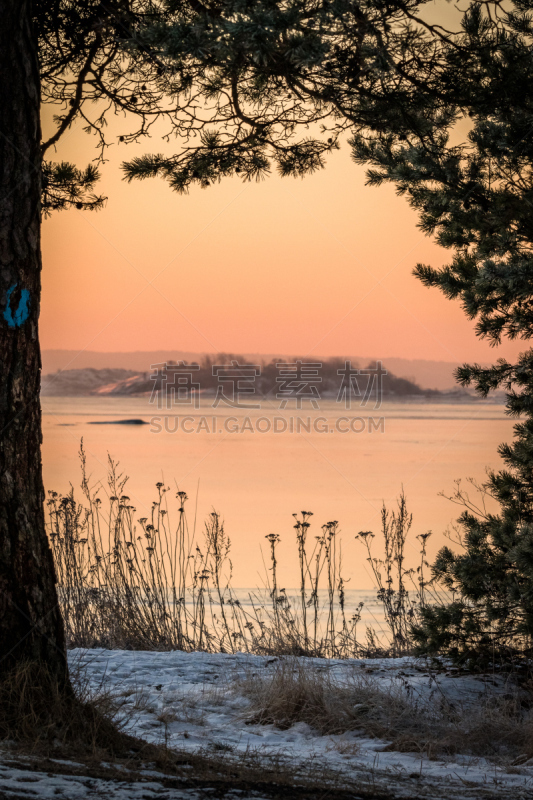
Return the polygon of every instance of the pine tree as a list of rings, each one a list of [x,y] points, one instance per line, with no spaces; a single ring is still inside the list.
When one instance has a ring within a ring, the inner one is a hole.
[[[472,3],[462,19],[462,31],[439,42],[441,70],[436,89],[446,107],[446,120],[435,117],[428,133],[409,132],[404,142],[391,128],[385,136],[354,135],[352,142],[355,161],[374,165],[369,172],[369,184],[391,181],[419,212],[421,228],[454,253],[452,263],[439,270],[420,264],[414,272],[426,286],[439,288],[449,299],[459,299],[467,316],[476,321],[476,333],[496,347],[504,338],[530,340],[533,334],[533,179],[533,96],[531,92],[533,69],[531,3],[518,0],[506,11],[497,4]],[[464,664],[495,662],[531,656],[533,648],[533,349],[525,350],[514,364],[500,358],[490,369],[466,364],[456,372],[460,384],[473,386],[482,397],[501,386],[506,390],[506,414],[522,419],[514,428],[514,443],[499,446],[505,469],[489,472],[487,482],[480,488],[498,502],[500,513],[486,513],[472,505],[461,490],[454,497],[466,507],[459,520],[463,549],[458,554],[448,547],[442,548],[433,567],[434,575],[458,598],[453,602],[426,609],[415,634],[421,654],[449,654]],[[467,125],[467,133],[457,142]]]
[[[115,113],[127,115],[120,144],[138,141],[149,134],[155,122],[163,120],[182,146],[173,159],[152,155],[124,167],[128,178],[162,173],[179,192],[196,182],[202,186],[227,175],[239,173],[244,180],[265,176],[272,161],[283,174],[303,175],[322,166],[325,154],[337,146],[337,137],[353,123],[343,108],[356,96],[357,75],[372,75],[387,46],[378,30],[385,18],[399,13],[375,0],[367,5],[368,25],[355,2],[295,0],[249,2],[245,0],[51,0],[5,0],[0,31],[0,79],[2,87],[0,114],[0,242],[0,354],[2,373],[0,395],[0,680],[27,662],[45,666],[71,698],[61,618],[59,614],[52,561],[44,527],[39,396],[40,363],[38,325],[40,302],[40,216],[63,208],[98,209],[105,199],[94,192],[99,169],[46,160],[73,123],[83,120],[86,130],[96,136],[101,160],[107,146],[106,118]],[[39,102],[57,103],[56,130],[47,141],[40,142]],[[318,130],[317,135],[299,134],[310,126]]]

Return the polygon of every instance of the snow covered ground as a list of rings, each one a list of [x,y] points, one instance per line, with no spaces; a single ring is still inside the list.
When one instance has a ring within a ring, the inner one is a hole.
[[[430,759],[417,753],[402,753],[386,750],[388,742],[352,732],[339,735],[321,735],[302,721],[283,731],[271,725],[250,724],[246,717],[250,701],[239,690],[240,680],[255,675],[264,676],[279,666],[279,659],[245,654],[224,654],[90,650],[70,652],[71,662],[84,671],[93,687],[104,685],[119,696],[129,719],[128,731],[152,743],[165,743],[182,751],[227,754],[229,758],[252,754],[257,758],[280,757],[288,763],[320,765],[339,772],[352,787],[372,784],[399,797],[435,797],[435,792],[446,798],[533,797],[533,759],[516,766],[498,766],[482,758],[463,756]],[[313,660],[314,669],[328,671],[335,681],[342,682],[362,673],[383,686],[397,685],[422,701],[439,694],[454,703],[475,704],[489,691],[503,693],[508,689],[503,680],[492,676],[459,676],[453,672],[434,674],[425,664],[407,659],[340,661]],[[89,782],[81,776],[37,775],[20,763],[10,765],[0,754],[0,797],[137,798],[167,797],[196,799],[195,790],[168,794],[155,775],[137,786],[94,780]]]

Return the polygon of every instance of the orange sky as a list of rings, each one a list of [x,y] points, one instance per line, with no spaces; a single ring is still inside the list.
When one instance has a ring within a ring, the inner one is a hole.
[[[445,299],[438,291],[424,288],[411,274],[417,261],[439,266],[451,258],[416,228],[416,215],[391,187],[366,188],[364,170],[352,164],[347,147],[330,157],[326,170],[302,180],[274,176],[258,184],[243,184],[238,177],[182,197],[172,192],[163,181],[152,180],[128,185],[121,179],[120,162],[146,152],[172,152],[173,148],[155,137],[135,146],[119,145],[117,137],[129,127],[118,117],[110,121],[109,138],[115,143],[108,151],[99,190],[110,197],[103,212],[58,212],[43,225],[43,290],[41,340],[43,348],[109,352],[163,350],[390,357],[452,361],[493,361],[496,355],[512,357],[522,348],[514,342],[495,351],[478,339],[458,304]],[[414,534],[433,529],[430,558],[444,541],[442,532],[458,510],[437,493],[453,491],[453,479],[470,475],[482,481],[486,464],[498,468],[497,444],[510,436],[510,420],[475,422],[485,407],[423,419],[423,415],[398,421],[391,411],[386,437],[316,440],[312,447],[302,437],[269,442],[263,438],[223,437],[215,447],[209,437],[153,437],[140,440],[144,429],[85,427],[78,413],[66,426],[57,420],[72,405],[50,397],[44,403],[52,409],[45,417],[44,456],[46,486],[60,491],[77,482],[75,462],[80,436],[84,435],[93,479],[105,480],[108,448],[133,478],[130,494],[143,498],[155,480],[176,480],[194,497],[201,484],[198,520],[215,508],[224,514],[234,543],[236,585],[255,583],[255,569],[262,570],[258,549],[264,535],[277,530],[286,543],[291,536],[292,512],[305,507],[315,511],[317,524],[339,518],[346,544],[346,563],[356,579],[350,588],[372,585],[364,560],[352,554],[356,530],[377,530],[382,499],[391,507],[403,484],[415,517]],[[64,136],[53,159],[66,159],[84,167],[95,156],[94,139],[82,132],[80,123]],[[428,7],[439,15],[454,10],[440,2]],[[258,443],[255,462],[249,447]]]
[[[41,321],[41,347],[105,351],[172,349],[213,352],[219,351],[329,355],[358,354],[453,361],[494,359],[494,351],[476,338],[458,303],[447,301],[438,291],[424,288],[410,273],[417,261],[439,266],[450,257],[416,228],[416,215],[391,187],[365,188],[364,170],[352,164],[347,147],[330,157],[326,170],[302,180],[273,176],[260,183],[246,184],[236,177],[204,190],[196,188],[187,196],[176,195],[163,181],[151,180],[128,185],[121,179],[120,161],[139,153],[173,150],[155,137],[137,146],[115,144],[109,149],[99,190],[110,197],[104,210],[99,212],[61,211],[43,224],[43,299]],[[71,160],[82,166],[95,156],[94,139],[76,126],[65,136],[53,158]],[[110,139],[115,141],[125,127],[119,119],[111,121]],[[500,348],[497,354],[512,356],[521,348],[515,344]]]

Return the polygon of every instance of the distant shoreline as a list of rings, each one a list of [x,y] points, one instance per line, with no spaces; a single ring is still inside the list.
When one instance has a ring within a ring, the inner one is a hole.
[[[253,396],[254,402],[263,401],[276,404],[283,396],[293,406],[297,397],[306,405],[314,406],[316,401],[346,400],[347,391],[355,404],[375,408],[377,401],[395,403],[469,404],[476,403],[501,404],[505,402],[505,394],[500,392],[489,398],[481,398],[469,389],[453,387],[445,391],[424,388],[414,381],[395,374],[386,362],[358,363],[335,358],[308,364],[302,359],[280,363],[276,359],[257,365],[251,364],[245,356],[220,354],[215,360],[207,356],[202,362],[172,361],[160,363],[151,370],[139,371],[122,368],[100,368],[90,367],[62,370],[42,376],[41,397],[157,398],[159,402],[166,391],[173,397],[176,390],[175,382],[189,382],[190,401],[193,408],[200,398],[213,399],[222,390],[222,404],[230,407],[234,391],[243,397],[241,408]]]
[[[505,395],[499,395],[483,398],[474,395],[459,393],[444,393],[437,395],[385,396],[381,404],[408,405],[484,405],[505,406]],[[149,398],[149,393],[121,395],[77,394],[55,394],[47,393],[42,395],[45,398],[80,400],[94,399],[104,401],[134,401]],[[320,400],[330,402],[335,400],[335,394],[328,395],[324,394]],[[214,392],[208,391],[201,395],[207,399],[214,399]],[[205,407],[186,412],[193,416],[201,413]],[[371,411],[374,405],[369,402],[367,410]],[[158,408],[154,403],[154,414]],[[178,411],[178,407],[173,410]]]
[[[141,372],[149,371],[152,364],[173,360],[182,360],[199,363],[205,357],[217,358],[215,354],[174,350],[169,348],[165,350],[121,352],[78,351],[74,350],[44,349],[42,353],[43,375],[48,376],[61,370],[85,369],[90,368],[98,370],[105,369],[115,370],[119,368],[130,371]],[[403,358],[379,355],[366,356],[341,354],[340,358],[350,359],[353,363],[363,365],[372,361],[381,360],[396,376],[415,382],[423,389],[445,391],[453,390],[455,382],[454,371],[461,362]],[[294,358],[296,354],[274,353],[243,353],[236,356],[245,359],[250,363],[264,363],[276,358],[287,360]],[[332,357],[313,354],[313,360],[326,361]]]

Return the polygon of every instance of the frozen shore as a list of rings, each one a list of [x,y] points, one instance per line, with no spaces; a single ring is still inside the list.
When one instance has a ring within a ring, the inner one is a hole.
[[[285,729],[250,721],[250,700],[240,688],[253,678],[263,679],[280,667],[280,658],[235,654],[74,650],[69,655],[74,668],[81,671],[95,689],[102,685],[113,691],[122,704],[128,732],[154,743],[166,743],[169,747],[190,753],[227,754],[228,758],[280,759],[295,769],[329,770],[338,773],[344,785],[367,794],[371,786],[390,797],[439,797],[452,798],[532,797],[533,790],[533,759],[518,759],[515,765],[465,754],[429,758],[422,752],[400,752],[389,748],[390,742],[358,731],[324,735],[302,721]],[[342,684],[363,677],[378,688],[394,688],[430,713],[431,703],[442,701],[472,709],[490,694],[503,697],[510,689],[506,678],[493,675],[464,675],[454,671],[436,673],[423,662],[407,658],[333,661],[304,659],[306,666],[328,674],[332,681]],[[31,797],[143,797],[196,798],[192,787],[168,794],[156,774],[144,776],[142,784],[124,783],[84,780],[78,775],[32,773],[31,764],[15,763],[4,754],[0,759],[0,798]]]

